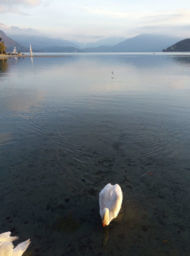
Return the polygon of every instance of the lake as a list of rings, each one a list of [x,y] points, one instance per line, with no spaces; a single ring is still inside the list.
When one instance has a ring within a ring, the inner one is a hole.
[[[189,242],[190,228],[190,106],[190,56],[182,55],[148,54],[98,54],[69,54],[61,56],[0,60],[0,220],[0,233],[10,230],[20,237],[20,241],[31,238],[32,243],[25,255],[40,256],[87,255],[126,256],[188,256],[190,248]],[[99,191],[109,182],[113,184],[119,183],[123,191],[124,197],[122,209],[118,217],[106,228],[102,228],[99,214],[98,197]]]

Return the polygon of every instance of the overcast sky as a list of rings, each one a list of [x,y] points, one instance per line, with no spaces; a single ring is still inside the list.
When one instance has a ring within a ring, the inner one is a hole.
[[[0,29],[14,33],[43,33],[55,37],[60,37],[66,39],[74,39],[80,41],[92,41],[104,37],[130,37],[142,33],[152,33],[173,35],[183,37],[190,37],[190,0],[159,0],[155,1],[151,0],[0,0]]]

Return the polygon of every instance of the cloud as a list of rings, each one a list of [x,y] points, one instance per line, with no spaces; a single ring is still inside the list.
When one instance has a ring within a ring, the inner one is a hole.
[[[138,25],[135,29],[138,33],[149,33],[166,34],[173,35],[181,37],[189,37],[190,21],[190,10],[187,10],[181,9],[171,12],[164,12],[160,13],[158,12],[153,15],[149,15],[142,18]]]
[[[190,24],[190,10],[180,9],[177,10],[172,12],[164,12],[160,13],[158,12],[153,15],[149,15],[145,17],[144,16],[143,22],[145,26],[145,24],[160,25],[181,25]]]
[[[0,30],[2,30],[6,33],[10,35],[42,35],[43,33],[36,29],[28,28],[23,28],[16,26],[9,26],[2,23],[0,23]]]
[[[81,40],[83,34],[94,36],[98,34],[100,36],[117,36],[132,37],[136,35],[145,33],[154,34],[163,34],[171,36],[184,37],[189,36],[190,16],[190,9],[179,9],[159,11],[144,10],[142,11],[137,10],[137,11],[114,10],[111,8],[93,8],[84,6],[80,8],[82,8],[84,13],[90,14],[92,19],[97,19],[96,23],[89,26],[89,24],[81,25],[77,28],[81,35]],[[73,32],[77,29],[73,28]]]
[[[99,35],[102,29],[105,28],[107,29],[107,34],[110,30],[110,27],[112,27],[112,33],[113,35],[130,37],[138,34],[145,33],[176,35],[181,37],[189,35],[190,17],[190,9],[179,9],[159,11],[154,11],[148,10],[138,11],[140,10],[135,11],[115,10],[111,8],[91,8],[86,6],[82,8],[86,13],[91,14],[94,18],[98,16],[100,17],[96,23],[96,27],[98,23],[104,22],[104,24],[100,24]],[[98,30],[95,27],[94,32]],[[111,34],[108,36],[112,36]]]
[[[40,4],[41,0],[0,0],[0,6],[10,6],[21,5],[34,6]]]
[[[128,18],[129,14],[126,12],[113,11],[111,10],[100,8],[92,8],[94,9],[87,7],[83,7],[82,9],[88,12],[88,13],[100,16],[115,18]]]
[[[0,13],[5,13],[9,12],[13,13],[26,14],[20,10],[20,8],[27,7],[33,7],[37,6],[41,4],[42,0],[0,0]]]
[[[103,16],[105,18],[118,19],[134,19],[141,18],[148,14],[147,12],[135,12],[117,11],[112,9],[102,8],[92,8],[85,6],[80,8],[82,9],[88,13],[97,16]]]
[[[119,5],[114,5],[112,0],[106,0],[108,4],[101,0],[95,0],[100,4],[95,4],[95,1],[79,0],[70,1],[48,0],[0,0],[0,12],[12,12],[26,15],[28,11],[31,17],[19,17],[18,19],[14,19],[14,23],[12,25],[10,15],[3,14],[6,19],[1,21],[14,26],[7,27],[0,24],[0,29],[6,31],[10,34],[28,34],[32,35],[38,33],[45,34],[51,37],[60,37],[68,40],[93,41],[106,37],[131,37],[143,33],[176,35],[183,37],[189,36],[190,16],[190,8],[175,9],[175,5],[173,8],[167,8],[167,6],[161,11],[157,8],[153,9],[149,8],[123,8]]]
[[[190,25],[166,25],[150,25],[148,26],[142,26],[138,28],[135,29],[136,33],[137,34],[141,34],[145,33],[152,34],[157,34],[168,35],[178,37],[182,39],[185,38],[189,38]]]
[[[148,23],[149,24],[153,24],[157,23],[162,24],[173,24],[190,23],[190,10],[188,9],[179,9],[172,11],[161,11],[163,12],[155,11],[127,11],[129,12],[123,11],[119,11],[111,9],[101,8],[92,8],[85,6],[80,8],[84,10],[84,11],[92,15],[97,16],[101,16],[105,18],[116,19],[121,20],[125,19],[130,21],[143,22],[144,24]]]

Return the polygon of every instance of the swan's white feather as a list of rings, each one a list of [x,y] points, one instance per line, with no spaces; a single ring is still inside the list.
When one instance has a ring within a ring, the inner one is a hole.
[[[11,236],[11,232],[9,231],[10,232],[5,232],[1,234],[0,235],[0,245],[5,242],[11,242],[19,238],[15,236]]]
[[[13,243],[11,242],[5,242],[1,244],[0,247],[0,256],[12,256],[13,248]]]
[[[7,232],[0,234],[0,256],[22,256],[24,252],[25,252],[28,247],[30,243],[30,239],[27,240],[21,243],[19,243],[14,249],[14,246],[12,242],[18,238],[19,237],[15,237],[11,236],[11,232]]]
[[[7,232],[3,232],[5,233],[0,234],[0,241],[3,240],[5,240],[11,236],[11,232],[9,231]]]
[[[123,194],[121,188],[118,184],[113,185],[109,183],[103,188],[99,194],[99,200],[100,212],[100,216],[103,218],[104,213],[104,209],[107,208],[109,209],[109,222],[111,222],[111,220],[117,217],[121,208],[123,198]]]
[[[23,254],[27,249],[31,242],[29,238],[28,240],[24,241],[25,242],[20,243],[14,248],[12,256],[22,256]]]

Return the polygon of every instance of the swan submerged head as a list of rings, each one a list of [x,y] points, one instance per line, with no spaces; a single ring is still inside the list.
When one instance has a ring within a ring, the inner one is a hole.
[[[99,200],[100,214],[102,221],[102,225],[103,227],[108,226],[113,219],[117,218],[121,208],[123,198],[123,194],[121,188],[118,184],[113,185],[110,183],[109,183],[100,191],[99,196]]]
[[[109,225],[110,223],[109,213],[109,209],[108,208],[104,208],[103,212],[102,225],[104,227]]]

